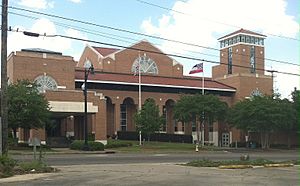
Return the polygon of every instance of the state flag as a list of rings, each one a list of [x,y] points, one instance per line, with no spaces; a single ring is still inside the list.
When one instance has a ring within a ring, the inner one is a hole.
[[[203,72],[203,63],[198,63],[200,64],[197,64],[194,66],[193,67],[189,73],[189,74],[193,74]]]

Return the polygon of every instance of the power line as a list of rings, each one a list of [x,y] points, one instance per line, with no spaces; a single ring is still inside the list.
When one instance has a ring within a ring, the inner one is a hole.
[[[130,40],[130,42],[134,41],[135,42],[139,42],[140,40],[135,39],[128,37],[126,37],[110,33],[100,32],[102,31],[93,30],[77,26],[67,24],[54,21],[53,22],[54,24],[61,27],[65,28],[69,28],[86,33],[99,36],[106,38],[112,39],[118,41],[125,42],[123,43],[127,43],[129,42],[128,40]],[[196,51],[181,49],[184,51],[196,54],[199,54],[212,57],[220,57],[217,55],[209,54]],[[10,11],[9,14],[15,15],[28,18],[31,19],[36,20],[40,19],[37,17],[30,16],[23,14],[21,14],[13,12]],[[157,43],[152,43],[157,46],[163,46]],[[110,35],[114,36],[116,37],[111,37]],[[117,39],[119,38],[123,38],[121,39]],[[128,41],[124,40],[124,39],[128,39],[126,40]],[[116,38],[117,36],[118,38]]]
[[[129,33],[131,34],[138,35],[142,36],[171,42],[196,47],[202,48],[210,50],[218,51],[219,52],[220,50],[216,48],[204,46],[196,44],[186,42],[170,39],[157,36],[150,35],[132,31],[118,28],[113,27],[105,25],[102,25],[94,23],[78,20],[79,19],[68,18],[56,15],[40,12],[26,9],[22,8],[15,7],[9,6],[8,8],[14,9],[16,10],[29,12],[35,14],[42,15],[55,18],[61,19],[78,23],[94,26],[98,27],[112,30],[116,31]],[[299,64],[297,64],[285,61],[272,59],[266,58],[261,58],[257,57],[257,59],[261,59],[275,62],[279,63],[292,65],[296,66],[300,66]],[[236,54],[238,55],[250,57],[249,55],[241,54]]]
[[[187,13],[171,9],[172,8],[163,7],[163,6],[152,3],[147,2],[142,0],[137,0],[135,1],[140,2],[140,3],[145,4],[162,9],[170,11],[176,13],[188,16],[192,16],[191,14],[187,14]],[[291,40],[300,41],[299,39],[291,37],[280,35],[278,35],[270,33],[265,33],[268,35],[277,37]],[[241,27],[234,25],[226,23],[220,22],[218,21],[205,18],[206,19],[211,22],[212,22],[223,25],[232,27],[237,28],[241,28]],[[260,33],[262,34],[261,32],[257,31],[254,32]],[[246,29],[249,30],[251,29]],[[203,17],[202,19],[204,19]]]
[[[48,35],[44,33],[44,34],[35,33],[26,31],[14,30],[9,30],[12,31],[21,32],[26,35],[37,37],[39,36],[50,37],[58,37],[70,39],[75,40],[82,41],[110,46],[120,48],[133,50],[151,53],[154,54],[163,55],[185,59],[197,61],[199,61],[211,63],[223,65],[228,65],[227,63],[223,63],[216,61],[209,60],[197,58],[195,57],[191,57],[180,55],[168,53],[164,53],[155,51],[142,49],[133,47],[128,47],[126,46],[109,43],[86,39],[75,37],[67,36],[59,34]],[[291,75],[300,76],[300,74],[296,74],[288,72],[276,71],[278,73],[289,75]],[[232,66],[249,69],[250,67],[239,65],[232,64]],[[266,69],[262,69],[258,68],[255,70],[264,71],[269,71]]]

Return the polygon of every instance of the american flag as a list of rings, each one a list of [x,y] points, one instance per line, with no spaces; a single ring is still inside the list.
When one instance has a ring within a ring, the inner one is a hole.
[[[197,64],[194,66],[193,67],[189,73],[189,74],[193,74],[203,72],[203,63],[198,63],[200,64]]]

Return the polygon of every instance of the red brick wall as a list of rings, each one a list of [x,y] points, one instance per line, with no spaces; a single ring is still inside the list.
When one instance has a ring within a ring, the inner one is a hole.
[[[8,75],[11,82],[16,82],[17,80],[26,79],[33,81],[37,76],[45,74],[52,77],[57,82],[58,86],[66,86],[66,89],[74,89],[75,67],[76,64],[72,57],[56,55],[47,54],[45,59],[42,54],[37,54],[30,52],[17,52],[16,55],[11,55],[8,61]]]

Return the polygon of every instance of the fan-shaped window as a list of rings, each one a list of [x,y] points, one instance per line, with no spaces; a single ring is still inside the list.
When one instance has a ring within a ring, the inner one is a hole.
[[[36,78],[35,78],[34,82],[38,85],[38,88],[37,88],[39,92],[43,93],[47,90],[57,90],[57,84],[55,80],[51,77],[46,75],[41,75]]]
[[[138,73],[139,67],[141,72],[142,73],[147,73],[154,74],[158,74],[158,68],[156,64],[152,59],[145,55],[143,56],[141,56],[136,59],[133,64],[132,67],[131,71],[134,73]]]

